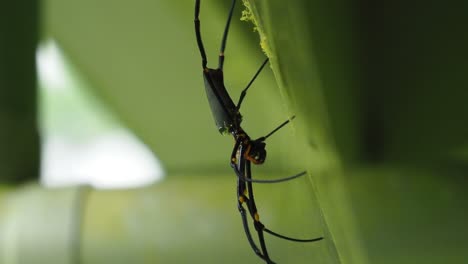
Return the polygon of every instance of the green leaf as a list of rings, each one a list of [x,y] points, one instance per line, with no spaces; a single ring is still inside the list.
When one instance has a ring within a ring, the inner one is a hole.
[[[291,112],[297,114],[297,120],[294,124],[298,132],[303,148],[302,152],[309,165],[310,180],[316,191],[317,198],[322,209],[324,220],[325,240],[327,244],[328,258],[316,260],[321,263],[367,263],[365,252],[359,242],[360,238],[344,185],[341,161],[350,150],[340,153],[336,146],[335,141],[339,135],[334,134],[334,125],[330,105],[330,93],[339,87],[346,93],[352,91],[354,81],[346,66],[349,62],[346,56],[337,57],[337,47],[333,45],[322,51],[332,57],[318,56],[312,32],[322,33],[326,30],[323,25],[327,25],[326,14],[321,14],[324,19],[321,23],[322,27],[314,26],[309,19],[313,16],[303,2],[297,1],[290,2],[270,1],[245,1],[261,36],[262,46],[270,58],[276,79]],[[345,104],[341,106],[351,108],[336,118],[348,119],[348,123],[342,125],[353,124],[357,114],[352,109],[352,105]],[[337,27],[339,31],[328,35],[327,42],[332,44],[340,38],[346,37],[340,34],[348,29]],[[346,139],[353,135],[353,125],[346,127],[349,132]],[[336,13],[344,10],[338,7],[327,11]],[[317,66],[318,60],[325,60],[325,65]],[[352,148],[352,141],[348,139],[347,147]],[[340,78],[329,78],[332,72]],[[340,99],[350,101],[348,97]]]
[[[446,226],[455,219],[467,219],[465,213],[449,209],[456,200],[445,200],[442,193],[446,191],[455,197],[463,196],[461,191],[453,186],[453,182],[464,182],[458,178],[466,173],[466,155],[468,124],[465,120],[468,115],[466,104],[468,80],[465,76],[468,66],[465,48],[468,44],[462,25],[467,22],[462,10],[466,10],[466,3],[458,5],[454,13],[452,5],[420,4],[409,5],[404,1],[379,2],[315,1],[247,1],[261,38],[262,46],[270,58],[275,76],[290,111],[298,116],[295,125],[316,193],[326,224],[326,228],[335,250],[330,250],[329,262],[354,263],[365,263],[368,257],[370,263],[421,263],[434,262],[431,251],[455,261],[462,259],[466,254],[453,249],[454,245],[436,231],[431,245],[421,233],[440,228],[453,235],[462,225]],[[434,210],[444,212],[442,217],[434,219],[423,209],[433,206]],[[440,186],[444,191],[437,189],[435,202],[420,197],[431,197],[434,185]],[[456,240],[465,240],[466,232],[455,235]],[[390,198],[399,202],[386,207]],[[369,202],[373,203],[371,207],[362,206]],[[385,210],[390,210],[396,214],[387,214]],[[406,246],[391,246],[401,243]],[[377,210],[379,203],[384,207]],[[409,201],[417,201],[408,206]]]

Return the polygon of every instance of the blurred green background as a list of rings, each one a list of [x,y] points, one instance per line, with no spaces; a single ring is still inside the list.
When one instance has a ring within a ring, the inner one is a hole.
[[[1,3],[0,9],[0,263],[260,263],[250,249],[244,236],[235,201],[235,178],[228,164],[233,140],[217,133],[205,96],[193,25],[194,1],[102,1],[37,0],[26,3]],[[264,135],[292,114],[298,116],[293,123],[267,141],[268,159],[264,166],[254,167],[254,177],[273,178],[291,175],[306,168],[310,177],[279,185],[255,186],[262,219],[272,230],[298,237],[326,237],[321,243],[298,244],[267,237],[271,257],[279,263],[466,263],[468,243],[468,196],[466,192],[468,167],[468,108],[464,105],[468,96],[467,3],[440,3],[393,1],[309,1],[249,0],[252,22],[240,22],[242,3],[237,4],[226,51],[225,80],[228,89],[235,101],[265,57],[259,41],[272,62],[255,83],[243,104],[244,128],[254,138]],[[122,164],[138,155],[120,146],[106,145],[112,157],[104,167],[81,181],[74,172],[85,156],[98,163],[102,161],[82,150],[97,138],[109,139],[112,131],[130,131],[151,157],[151,179],[138,185],[120,184],[118,189],[102,189],[106,180],[139,179],[141,166],[122,169]],[[230,1],[205,0],[201,6],[202,31],[210,67],[214,67],[220,40]],[[73,138],[73,149],[82,156],[47,156],[50,135]],[[41,62],[43,57],[57,56],[64,80],[59,84],[47,81]],[[63,166],[54,174],[56,185],[47,180],[49,161]],[[159,162],[164,170],[156,172]]]

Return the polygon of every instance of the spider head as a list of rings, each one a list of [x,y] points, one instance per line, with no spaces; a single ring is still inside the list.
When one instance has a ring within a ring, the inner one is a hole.
[[[255,164],[263,164],[266,158],[266,149],[265,151],[266,144],[262,141],[256,140],[250,142],[249,149],[246,153],[246,158]]]

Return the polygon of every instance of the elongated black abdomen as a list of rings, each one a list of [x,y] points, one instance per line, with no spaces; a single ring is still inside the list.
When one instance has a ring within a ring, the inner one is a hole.
[[[216,125],[220,133],[222,134],[231,132],[233,128],[235,128],[239,126],[242,120],[241,114],[237,111],[236,106],[233,102],[226,89],[224,85],[223,76],[222,70],[218,69],[206,69],[204,72],[205,87],[208,100]]]

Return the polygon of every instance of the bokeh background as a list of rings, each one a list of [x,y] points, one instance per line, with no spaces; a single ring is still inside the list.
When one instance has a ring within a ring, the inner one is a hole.
[[[107,1],[34,0],[0,4],[0,263],[260,263],[246,241],[236,206],[235,177],[228,164],[234,141],[217,133],[204,92],[200,59],[195,40],[193,22],[194,1]],[[234,102],[267,55],[271,62],[256,81],[243,104],[244,128],[254,138],[264,135],[294,113],[298,118],[267,141],[268,158],[265,165],[254,167],[254,177],[267,179],[288,176],[307,169],[309,176],[284,184],[256,186],[256,197],[263,222],[273,230],[296,237],[326,237],[323,241],[311,244],[298,244],[267,237],[270,254],[277,263],[466,263],[468,259],[468,195],[466,191],[468,168],[468,108],[465,102],[468,97],[468,37],[466,30],[468,4],[452,1],[441,3],[394,1],[358,1],[260,0],[245,2],[249,7],[248,21],[241,21],[242,1],[238,1],[228,41],[225,68],[225,82]],[[220,40],[231,1],[203,0],[201,7],[202,32],[210,66],[215,68]]]

